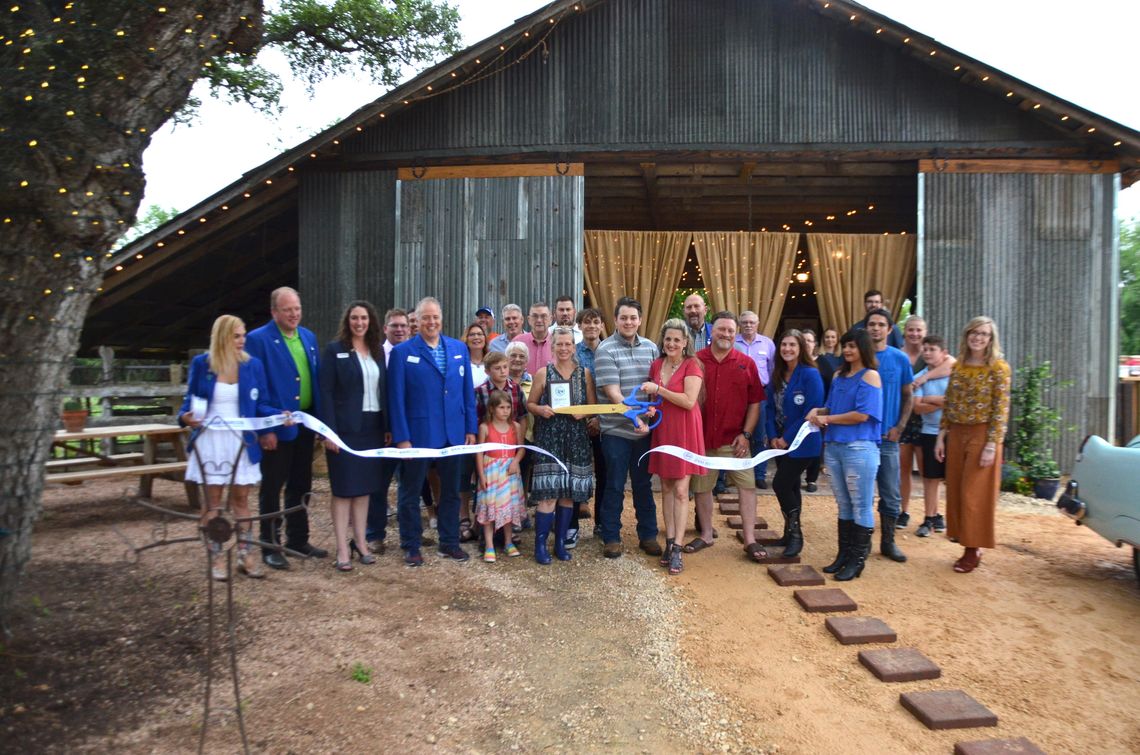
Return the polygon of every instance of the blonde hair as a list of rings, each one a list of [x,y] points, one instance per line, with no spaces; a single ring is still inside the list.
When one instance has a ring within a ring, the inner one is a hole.
[[[1001,349],[998,330],[992,318],[985,316],[978,316],[971,319],[964,328],[960,339],[958,359],[963,362],[971,355],[968,343],[968,337],[970,332],[984,325],[991,326],[992,335],[984,357],[985,366],[991,366],[1004,357]]]
[[[221,315],[214,321],[211,332],[208,360],[211,370],[216,374],[226,373],[236,369],[238,365],[247,362],[250,357],[244,350],[238,353],[235,359],[232,346],[234,333],[238,325],[244,325],[241,319],[232,315]]]
[[[664,356],[664,341],[665,335],[668,330],[677,330],[682,333],[685,339],[685,344],[682,351],[682,360],[694,356],[693,344],[688,326],[686,322],[679,318],[672,318],[665,321],[661,329],[658,345],[660,353]]]

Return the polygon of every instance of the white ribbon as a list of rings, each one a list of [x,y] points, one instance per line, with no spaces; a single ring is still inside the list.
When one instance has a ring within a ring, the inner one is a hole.
[[[787,449],[772,449],[760,452],[756,456],[749,458],[731,458],[703,456],[673,445],[664,445],[653,448],[639,459],[639,464],[650,453],[658,452],[673,456],[709,469],[736,471],[750,469],[755,467],[773,458],[787,454],[797,449],[808,435],[820,429],[805,421]]]
[[[228,418],[216,416],[202,423],[201,430],[258,431],[284,425],[287,419],[291,418],[293,422],[304,426],[333,443],[342,450],[357,456],[367,458],[416,459],[434,459],[492,451],[523,449],[551,456],[568,475],[569,469],[557,456],[537,446],[522,444],[485,443],[453,446],[438,449],[426,448],[380,448],[360,450],[351,448],[326,424],[306,412],[296,411],[289,414],[280,414],[267,417],[247,418]]]

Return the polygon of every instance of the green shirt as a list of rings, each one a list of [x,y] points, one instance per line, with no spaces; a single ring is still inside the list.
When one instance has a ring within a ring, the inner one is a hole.
[[[282,333],[283,337],[296,366],[297,370],[299,386],[298,395],[299,409],[303,411],[310,409],[312,405],[312,384],[308,358],[298,330],[291,338]]]

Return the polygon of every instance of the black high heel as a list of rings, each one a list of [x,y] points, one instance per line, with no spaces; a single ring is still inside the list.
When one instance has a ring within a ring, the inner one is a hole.
[[[359,558],[359,560],[362,564],[369,565],[376,563],[376,557],[371,552],[367,553],[362,552],[355,543],[354,539],[349,539],[350,555],[350,560],[353,553]]]

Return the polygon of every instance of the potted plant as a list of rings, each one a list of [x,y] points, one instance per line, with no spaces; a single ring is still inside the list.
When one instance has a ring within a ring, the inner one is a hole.
[[[63,408],[61,417],[65,430],[69,432],[79,432],[84,429],[89,413],[88,411],[80,401],[72,399],[65,402]]]
[[[1053,499],[1060,484],[1060,469],[1054,457],[1053,446],[1060,434],[1061,414],[1046,402],[1046,394],[1057,388],[1066,387],[1069,383],[1056,380],[1049,360],[1019,368],[1015,385],[1011,393],[1011,420],[1013,428],[1010,444],[1018,466],[1027,480],[1032,484],[1034,493],[1038,498]]]

